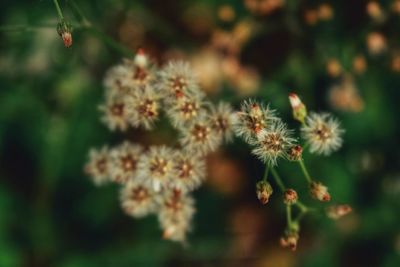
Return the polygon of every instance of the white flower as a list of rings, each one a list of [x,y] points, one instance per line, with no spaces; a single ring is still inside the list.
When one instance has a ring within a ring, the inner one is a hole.
[[[341,136],[344,131],[340,127],[340,123],[328,113],[312,113],[306,117],[306,121],[301,130],[303,138],[306,140],[310,147],[310,152],[318,154],[328,155],[340,148],[342,144],[342,140]]]
[[[287,129],[287,125],[280,121],[277,121],[271,124],[269,128],[261,130],[257,135],[257,139],[251,141],[251,144],[255,146],[252,152],[256,155],[265,163],[272,165],[276,165],[278,157],[284,158],[288,158],[288,152],[291,147],[295,141],[295,139],[291,137],[291,131]]]
[[[125,131],[128,127],[128,115],[126,103],[123,97],[116,95],[107,95],[106,98],[106,103],[99,106],[99,110],[104,113],[102,117],[101,116],[101,121],[106,124],[111,131],[118,130]]]
[[[95,185],[102,185],[107,182],[109,181],[109,173],[110,165],[109,150],[107,146],[104,146],[100,149],[91,149],[89,152],[89,160],[87,164],[85,166],[85,172],[89,175],[90,175]]]
[[[203,103],[201,99],[195,96],[188,96],[184,96],[176,99],[169,100],[171,101],[166,101],[166,110],[167,114],[171,121],[173,126],[177,128],[183,127],[198,116],[200,112],[203,108]]]
[[[152,188],[150,188],[144,184],[136,180],[131,180],[121,188],[120,195],[121,206],[125,213],[136,218],[140,218],[152,213],[153,213],[157,210],[158,204],[155,197],[155,193]]]
[[[176,158],[174,150],[165,146],[153,146],[139,159],[138,166],[138,179],[143,182],[147,186],[153,188],[153,190],[157,192],[164,188],[166,188],[174,177],[173,165]]]
[[[211,111],[210,118],[212,126],[212,129],[226,141],[231,141],[233,136],[233,127],[237,120],[236,114],[234,113],[232,108],[230,104],[224,102],[220,102],[217,106],[211,106]]]
[[[117,147],[112,149],[110,154],[111,154],[110,180],[119,183],[123,184],[129,181],[134,179],[137,172],[137,165],[139,158],[143,151],[142,146],[135,144],[126,141]]]

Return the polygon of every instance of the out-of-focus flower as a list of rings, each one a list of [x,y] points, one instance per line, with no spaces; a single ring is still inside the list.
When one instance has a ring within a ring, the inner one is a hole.
[[[110,169],[110,180],[117,183],[124,184],[130,180],[134,180],[137,172],[137,164],[140,156],[143,150],[141,146],[137,144],[133,144],[127,141],[112,149],[110,153],[111,162]]]
[[[301,128],[302,135],[310,147],[310,152],[313,153],[325,155],[328,155],[337,150],[341,147],[342,143],[342,138],[341,136],[344,131],[340,128],[340,124],[338,120],[334,118],[328,113],[312,113],[306,118],[306,122]]]
[[[292,109],[294,119],[298,120],[299,122],[304,123],[304,120],[307,115],[307,111],[306,107],[298,96],[298,95],[294,93],[290,93],[289,95],[289,99]]]
[[[278,9],[282,8],[285,4],[285,0],[244,0],[245,7],[251,12],[257,15],[267,15],[273,12]]]
[[[174,176],[169,185],[169,187],[180,191],[184,193],[191,191],[199,187],[205,179],[206,173],[205,161],[204,158],[195,156],[191,153],[186,150],[176,152],[173,166]]]
[[[304,19],[307,24],[311,26],[313,26],[317,24],[318,20],[318,11],[314,9],[306,9],[304,13]]]
[[[395,56],[394,54],[391,60],[391,67],[392,71],[396,72],[400,72],[400,54],[396,54]]]
[[[103,184],[109,181],[110,159],[109,154],[109,150],[107,146],[104,146],[100,149],[91,149],[89,152],[89,160],[84,169],[86,173],[90,176],[94,184],[98,186]]]
[[[364,73],[367,68],[367,62],[364,56],[362,55],[357,55],[353,60],[353,71],[358,74],[360,74]]]
[[[155,196],[153,189],[145,185],[137,180],[129,180],[129,182],[122,187],[120,194],[120,198],[121,206],[124,212],[129,215],[136,218],[141,218],[147,215],[155,212],[157,208],[157,204]]]
[[[346,215],[351,212],[352,212],[352,208],[348,205],[344,204],[345,205],[334,205],[330,206],[326,209],[326,213],[328,217],[335,220],[340,218]]]
[[[235,11],[231,5],[226,4],[221,6],[218,9],[218,17],[221,21],[228,22],[229,22],[235,19],[236,13],[235,15]]]
[[[211,106],[210,118],[212,126],[212,128],[216,133],[222,137],[224,141],[231,141],[233,136],[233,128],[236,121],[236,115],[233,110],[230,104],[224,102],[220,102],[215,106]]]
[[[99,106],[99,110],[103,113],[101,120],[104,124],[106,124],[111,131],[118,130],[123,131],[127,130],[129,124],[128,119],[128,113],[126,101],[121,96],[111,95],[107,95],[106,98],[106,103]]]
[[[326,3],[319,5],[318,9],[317,14],[318,12],[318,17],[320,20],[327,21],[332,19],[334,15],[334,11],[331,5]]]
[[[334,77],[338,77],[342,72],[342,67],[340,63],[337,59],[333,58],[331,59],[329,59],[326,65],[326,70],[329,76]]]
[[[167,114],[171,121],[173,126],[177,128],[182,127],[192,122],[198,116],[200,112],[204,112],[203,108],[204,104],[200,98],[194,95],[187,95],[167,102]]]
[[[72,44],[73,40],[72,39],[72,26],[68,23],[64,21],[61,21],[57,26],[57,31],[60,36],[62,39],[65,47],[69,48]]]
[[[328,188],[321,183],[319,182],[314,181],[310,183],[310,193],[313,198],[320,201],[325,202],[330,201],[331,198],[329,192],[328,193]]]
[[[342,79],[339,83],[331,87],[329,91],[329,96],[330,104],[335,108],[340,110],[354,112],[358,112],[362,111],[364,107],[364,103],[353,80],[350,76],[346,76],[346,77]]]
[[[299,234],[298,233],[294,231],[289,231],[291,232],[286,233],[284,237],[281,237],[280,242],[280,243],[282,247],[291,249],[292,251],[296,251],[299,238]]]
[[[257,156],[265,163],[272,165],[277,165],[277,158],[288,158],[288,151],[295,141],[295,139],[291,137],[292,132],[287,128],[286,124],[280,121],[275,121],[270,127],[263,129],[257,134],[257,138],[249,142],[256,147],[251,151]]]
[[[400,0],[395,0],[392,4],[391,8],[394,13],[399,14],[400,14]]]
[[[371,55],[378,55],[386,51],[387,49],[387,43],[386,39],[381,33],[377,32],[372,32],[368,34],[366,39],[367,45],[368,50]]]
[[[381,22],[384,20],[385,16],[380,4],[376,1],[371,1],[367,4],[366,9],[367,13],[374,21]]]
[[[143,182],[144,185],[148,186],[158,193],[162,188],[167,188],[171,181],[174,177],[174,172],[173,168],[176,158],[174,150],[165,146],[152,146],[146,153],[140,157],[137,168],[138,172],[138,179]]]
[[[262,180],[256,183],[256,194],[259,201],[264,205],[268,203],[269,199],[273,192],[273,189],[271,185],[266,181]]]
[[[238,94],[243,96],[244,95],[249,95],[254,94],[259,87],[260,82],[260,78],[257,72],[257,71],[252,68],[245,67],[241,66],[235,76],[231,77],[230,81],[237,91]]]

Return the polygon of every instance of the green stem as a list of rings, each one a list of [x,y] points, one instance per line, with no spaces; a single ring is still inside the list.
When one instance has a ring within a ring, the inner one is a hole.
[[[268,175],[270,167],[269,165],[266,165],[265,170],[263,177],[263,181],[267,181],[268,177]]]
[[[86,27],[90,27],[91,25],[90,21],[88,20],[81,9],[76,3],[74,0],[67,0],[70,4],[72,8],[76,14],[77,19],[79,20],[82,25]]]
[[[305,178],[306,178],[307,182],[310,183],[312,182],[312,179],[309,174],[306,167],[305,166],[303,159],[301,159],[298,161],[303,173]]]
[[[282,192],[284,192],[286,187],[285,186],[282,180],[277,172],[274,167],[271,167],[271,172],[276,183]]]
[[[287,223],[289,227],[290,229],[292,224],[291,211],[291,205],[286,205],[286,211]]]
[[[53,0],[53,2],[56,8],[60,21],[63,21],[64,19],[60,6],[58,2],[58,0]]]

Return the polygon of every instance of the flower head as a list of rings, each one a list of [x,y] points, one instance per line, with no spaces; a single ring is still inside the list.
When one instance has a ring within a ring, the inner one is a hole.
[[[269,127],[272,122],[278,119],[275,115],[275,112],[267,107],[264,106],[251,99],[247,101],[244,101],[239,112],[237,112],[237,118],[235,126],[235,131],[237,135],[241,137],[248,142],[256,138],[257,135],[264,129]]]
[[[110,163],[109,150],[107,146],[104,146],[100,149],[91,149],[89,152],[89,160],[84,169],[87,174],[90,175],[95,185],[101,185],[107,182],[109,178]]]
[[[284,193],[284,203],[287,205],[292,205],[296,203],[298,199],[298,195],[296,191],[292,189],[286,189]]]
[[[348,214],[348,213],[352,212],[352,208],[348,205],[346,204],[342,204],[344,205],[333,205],[328,207],[326,211],[327,216],[332,219],[336,220]]]
[[[167,115],[171,120],[173,126],[177,128],[182,127],[189,123],[197,117],[203,108],[203,103],[201,99],[193,95],[186,95],[176,99],[172,99],[171,101],[167,101]]]
[[[310,152],[318,154],[328,155],[340,148],[342,144],[342,140],[341,136],[344,131],[340,127],[340,123],[329,114],[327,113],[312,113],[306,118],[306,122],[301,129],[303,138],[305,139],[310,146]]]
[[[136,180],[129,180],[127,184],[121,189],[120,196],[121,206],[125,213],[133,217],[140,218],[152,213],[155,212],[158,206],[153,189],[140,182]]]
[[[118,183],[123,184],[129,181],[129,180],[133,180],[137,173],[137,165],[139,158],[142,153],[143,149],[140,145],[130,143],[126,141],[111,151],[111,161],[110,176],[110,180]]]
[[[266,181],[262,180],[256,183],[256,191],[257,197],[262,204],[264,205],[268,203],[269,199],[273,192],[272,186]]]
[[[118,130],[123,131],[127,130],[128,126],[128,115],[126,103],[124,98],[120,96],[112,95],[108,95],[106,98],[106,103],[99,106],[99,110],[104,113],[103,114],[101,121],[106,124],[111,131]]]
[[[192,154],[185,150],[179,151],[176,154],[173,167],[174,173],[174,177],[171,181],[170,188],[176,189],[182,192],[187,192],[199,187],[204,180],[206,175],[205,162],[204,158],[199,157]]]
[[[236,115],[233,111],[231,106],[227,103],[223,102],[221,102],[216,106],[212,106],[211,111],[210,118],[212,125],[212,129],[216,132],[226,141],[231,141],[233,136],[233,127],[236,121]]]
[[[60,36],[62,39],[65,47],[70,48],[68,47],[72,46],[72,28],[70,24],[64,21],[61,21],[57,26],[57,31]]]
[[[280,121],[275,121],[269,128],[261,130],[257,135],[257,138],[250,143],[256,147],[251,151],[256,155],[265,163],[272,165],[276,165],[278,157],[288,158],[288,151],[295,141],[295,139],[291,137],[291,131],[287,129],[286,124]]]
[[[153,146],[139,159],[138,166],[138,179],[143,182],[146,186],[153,188],[153,190],[157,192],[164,188],[168,187],[169,184],[174,177],[174,173],[173,168],[175,157],[175,151],[165,146]]]
[[[299,235],[297,231],[289,231],[289,232],[285,234],[285,236],[280,239],[280,243],[282,247],[292,249],[290,250],[295,251],[297,248],[298,241],[299,239]]]
[[[331,197],[328,191],[328,188],[322,184],[323,183],[313,181],[310,185],[310,193],[313,198],[324,202],[330,201]]]

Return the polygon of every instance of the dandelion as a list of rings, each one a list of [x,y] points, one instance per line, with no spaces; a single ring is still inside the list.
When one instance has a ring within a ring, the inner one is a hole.
[[[217,134],[221,136],[223,140],[227,141],[231,141],[233,136],[233,125],[235,124],[236,120],[236,115],[233,111],[231,105],[228,105],[230,104],[224,102],[220,102],[216,107],[214,106],[211,107],[211,113],[210,117],[212,128]]]
[[[106,97],[106,103],[100,106],[99,105],[99,109],[103,114],[102,118],[101,116],[101,121],[108,126],[111,131],[117,130],[124,131],[128,128],[128,115],[127,108],[125,100],[121,97],[115,96],[111,96]]]
[[[179,61],[172,61],[167,64],[159,73],[160,79],[159,83],[160,91],[162,91],[166,97],[178,98],[192,94],[197,95],[202,95],[192,70],[187,62]]]
[[[133,217],[140,218],[155,212],[158,206],[155,196],[155,192],[150,188],[142,183],[136,180],[131,180],[120,190],[120,196],[121,206],[124,212],[129,215]]]
[[[195,154],[204,155],[217,149],[221,142],[221,137],[217,135],[213,130],[212,132],[212,126],[208,116],[204,113],[202,113],[194,120],[191,123],[187,128],[182,128],[182,135],[180,141],[183,147],[184,147],[190,152]]]
[[[137,165],[139,158],[142,153],[143,149],[140,145],[130,143],[126,141],[119,146],[115,148],[111,151],[111,161],[110,176],[110,180],[118,183],[123,184],[129,181],[129,180],[133,180],[137,172]]]
[[[155,121],[158,119],[160,107],[159,97],[154,91],[152,87],[145,86],[140,90],[136,91],[126,97],[126,103],[128,110],[128,119],[132,126],[137,127],[142,127],[148,130],[152,129]]]
[[[107,146],[104,146],[100,149],[91,149],[89,152],[89,160],[84,169],[86,173],[90,176],[91,176],[93,183],[98,186],[102,185],[108,181],[109,177],[110,161],[109,154],[109,150]]]
[[[163,229],[163,238],[171,240],[181,242],[185,242],[187,234],[191,228],[191,220],[195,211],[193,198],[187,195],[175,190],[166,191],[163,197],[162,197],[159,211],[158,216],[161,228]]]
[[[328,113],[311,113],[306,119],[306,123],[302,126],[301,130],[303,138],[305,139],[310,146],[310,152],[313,153],[325,155],[328,155],[340,148],[342,144],[342,140],[341,136],[344,131],[340,127],[340,123]]]
[[[162,188],[166,188],[174,177],[174,173],[173,169],[175,157],[175,151],[165,146],[154,146],[150,147],[149,151],[139,159],[138,166],[138,179],[141,181],[147,186],[151,187],[154,191],[159,192]]]
[[[269,127],[272,122],[278,119],[275,115],[275,112],[267,107],[264,106],[251,99],[247,101],[244,101],[239,112],[237,112],[237,119],[235,125],[235,131],[237,135],[241,137],[248,142],[256,137],[259,132],[263,129]]]
[[[256,147],[251,151],[257,156],[265,163],[272,165],[276,165],[278,157],[284,158],[288,158],[288,151],[295,141],[295,139],[291,137],[291,131],[287,129],[286,124],[280,121],[275,121],[269,128],[261,130],[257,135],[257,138],[250,143]]]
[[[167,114],[171,121],[173,126],[177,128],[182,127],[197,117],[199,113],[202,109],[204,104],[200,98],[193,96],[188,96],[184,96],[179,98],[172,101],[168,101],[168,105]]]
[[[328,188],[322,184],[323,183],[313,181],[310,185],[310,193],[313,198],[324,202],[330,201],[331,198],[329,193],[328,192]]]

